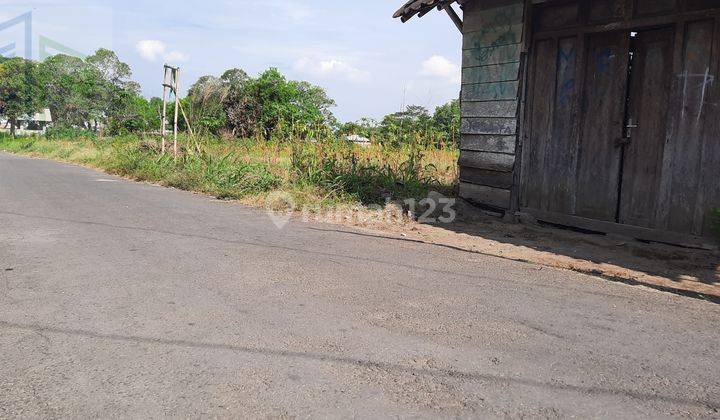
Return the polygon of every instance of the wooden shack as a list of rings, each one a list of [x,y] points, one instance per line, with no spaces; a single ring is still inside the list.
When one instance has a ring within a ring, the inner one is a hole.
[[[702,246],[712,241],[712,210],[720,207],[720,84],[715,80],[720,66],[720,0],[412,0],[395,14],[404,21],[437,9],[446,11],[462,32],[462,53],[460,195],[466,200],[497,210],[528,214],[542,221],[595,231],[617,233],[647,240]]]

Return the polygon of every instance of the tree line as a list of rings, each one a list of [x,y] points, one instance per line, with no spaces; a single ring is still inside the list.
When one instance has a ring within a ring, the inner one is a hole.
[[[289,80],[274,67],[253,78],[243,70],[235,68],[226,71],[220,76],[203,76],[193,83],[180,103],[190,125],[195,132],[229,139],[250,137],[266,139],[295,137],[310,139],[323,135],[342,136],[354,135],[368,138],[373,142],[396,146],[411,142],[420,142],[428,146],[442,147],[456,144],[459,138],[460,110],[457,100],[437,108],[432,115],[425,107],[413,106],[386,116],[379,121],[366,118],[356,122],[340,123],[330,110],[336,105],[323,88],[304,81]],[[148,100],[140,94],[140,84],[133,81],[131,67],[120,60],[114,52],[106,49],[100,49],[92,55],[82,58],[59,54],[51,57],[40,63],[22,58],[0,58],[0,115],[6,119],[13,134],[22,118],[49,107],[56,128],[69,128],[108,135],[135,133],[151,133],[159,131],[162,111],[162,99],[154,97]],[[174,104],[171,100],[167,110],[168,117],[174,114]],[[180,120],[180,129],[188,129],[185,119]]]

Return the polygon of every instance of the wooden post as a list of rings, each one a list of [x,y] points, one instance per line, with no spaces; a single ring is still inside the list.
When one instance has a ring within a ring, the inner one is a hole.
[[[173,142],[174,157],[177,158],[178,152],[178,144],[177,140],[178,136],[178,116],[180,104],[179,95],[178,93],[179,89],[179,78],[180,68],[173,69],[174,75],[175,106],[174,113],[174,144]]]
[[[462,35],[463,31],[463,21],[458,15],[453,8],[450,2],[443,7],[443,8],[451,19]]]
[[[161,151],[164,155],[166,148],[166,125],[167,121],[166,117],[167,105],[167,86],[163,83],[163,101],[161,121],[162,121],[161,126]],[[165,76],[164,74],[164,80],[166,79],[167,67],[164,67]]]

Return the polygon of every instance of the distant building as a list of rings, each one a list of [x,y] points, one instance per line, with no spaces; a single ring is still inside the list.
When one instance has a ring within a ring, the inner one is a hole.
[[[362,147],[369,147],[371,144],[371,140],[365,137],[358,135],[352,134],[354,135],[347,135],[346,140]]]
[[[16,127],[16,134],[21,135],[45,134],[47,128],[51,126],[53,121],[50,110],[46,108],[42,111],[31,116],[22,117],[18,119],[18,127]],[[0,117],[0,132],[10,133],[10,121],[4,117]]]

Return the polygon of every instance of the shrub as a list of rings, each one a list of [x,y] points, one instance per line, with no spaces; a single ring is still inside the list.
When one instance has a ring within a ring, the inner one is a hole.
[[[719,238],[720,238],[720,208],[714,208],[711,212],[711,226],[714,231]]]
[[[281,180],[269,171],[266,165],[246,163],[230,154],[214,159],[212,155],[204,154],[197,158],[201,160],[197,166],[204,167],[203,179],[206,184],[212,187],[218,198],[239,198],[251,194],[266,192],[280,185]]]
[[[46,138],[50,140],[59,140],[96,139],[97,137],[95,132],[80,128],[64,126],[55,126],[47,129],[45,135]]]
[[[201,150],[195,153],[181,155],[176,161],[171,154],[159,155],[154,151],[131,144],[116,145],[113,161],[109,169],[116,173],[133,177],[142,180],[161,182],[180,189],[201,191],[213,194],[219,198],[241,198],[248,195],[267,192],[281,184],[281,179],[270,172],[269,168],[263,164],[246,162],[235,154],[219,156]]]
[[[312,144],[305,142],[295,142],[292,147],[291,165],[297,181],[319,187],[336,196],[349,196],[365,204],[381,203],[387,198],[424,198],[430,189],[439,186],[434,165],[423,165],[423,152],[415,147],[408,147],[403,155],[393,158],[389,150],[382,148],[374,155],[358,150],[356,146],[341,142],[331,141]]]

